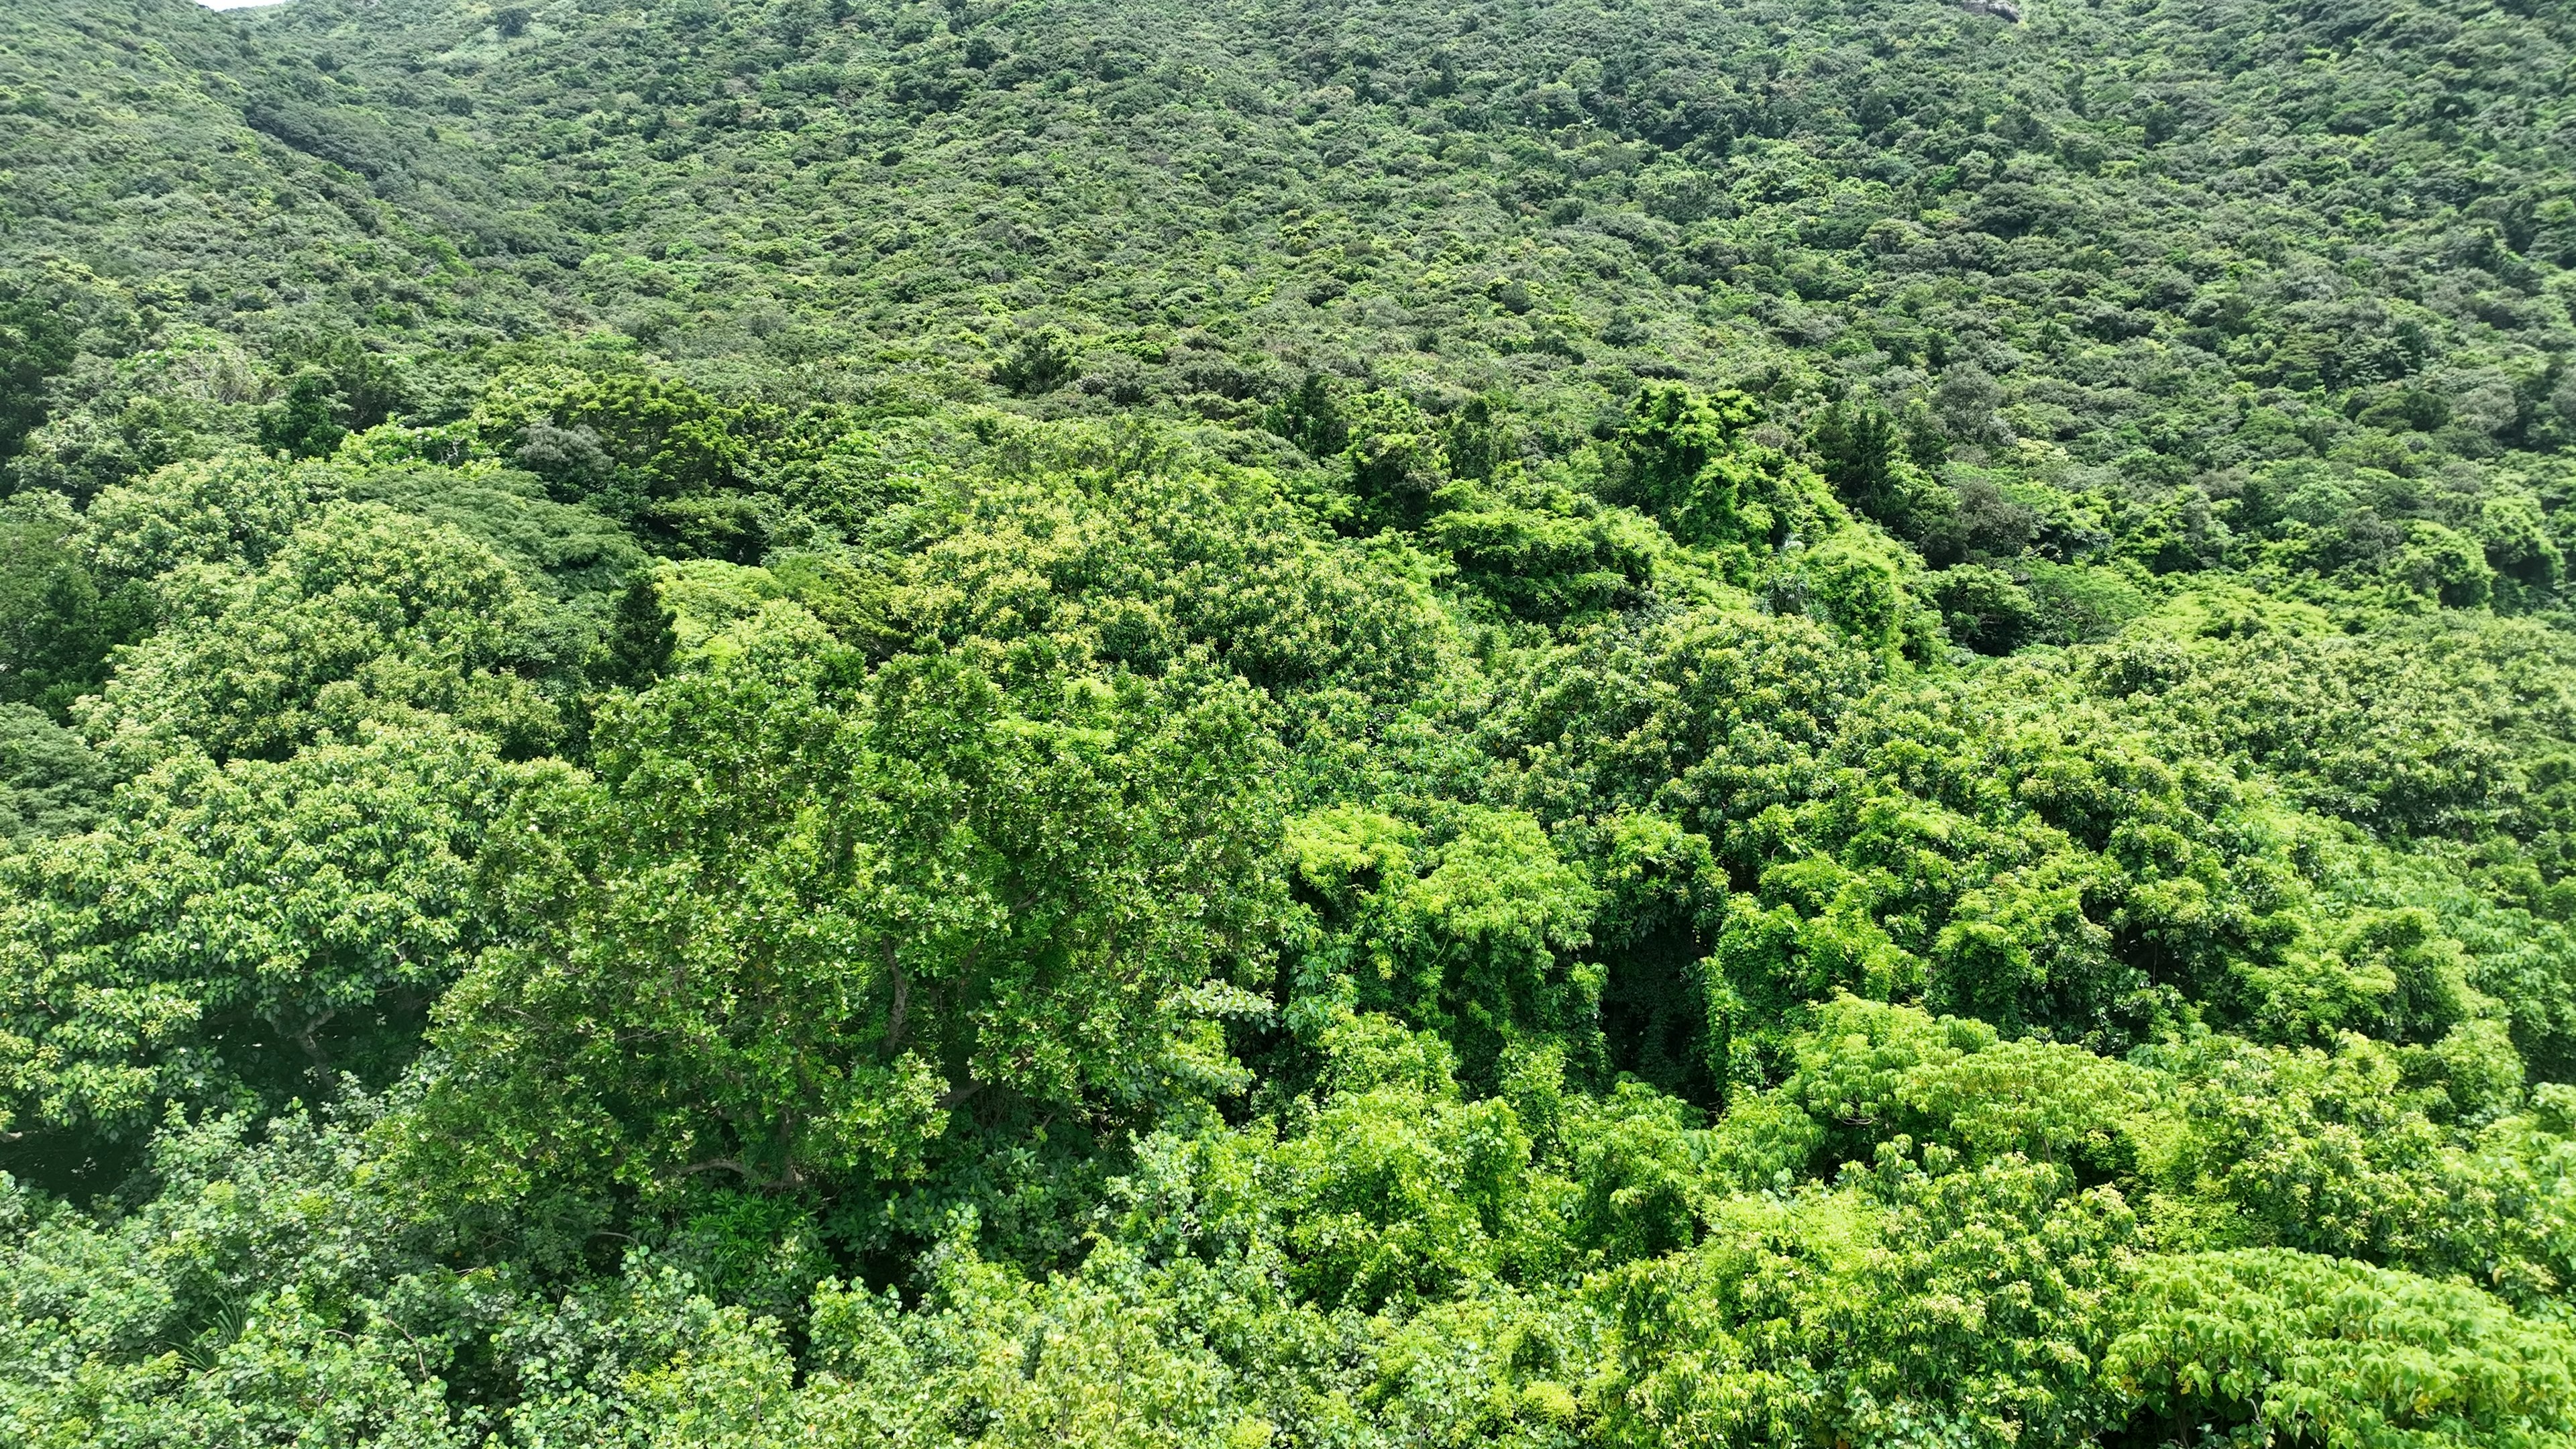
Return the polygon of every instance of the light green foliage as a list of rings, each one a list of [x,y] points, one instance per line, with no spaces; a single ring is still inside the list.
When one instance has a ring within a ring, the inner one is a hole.
[[[1221,1392],[1229,1376],[1213,1353],[1175,1337],[1165,1306],[1122,1291],[1111,1269],[1090,1280],[1030,1285],[970,1257],[942,1267],[934,1305],[915,1322],[887,1311],[887,1305],[858,1294],[818,1296],[816,1319],[829,1369],[809,1399],[826,1432],[854,1439],[916,1423],[955,1425],[970,1416],[975,1426],[954,1441],[1012,1445],[1153,1446],[1225,1443],[1246,1421]]]
[[[1477,1080],[1490,1080],[1506,1047],[1526,1031],[1568,1041],[1587,1058],[1598,1052],[1591,1035],[1600,989],[1600,970],[1580,961],[1596,896],[1579,871],[1559,858],[1537,823],[1524,814],[1469,807],[1425,833],[1382,815],[1343,808],[1291,821],[1285,848],[1299,884],[1313,895],[1321,938],[1299,966],[1301,990],[1349,1001],[1362,1010],[1389,1010],[1452,1041]]]
[[[1252,1222],[1270,1223],[1294,1257],[1293,1287],[1324,1306],[1375,1309],[1392,1300],[1411,1303],[1448,1297],[1464,1284],[1492,1277],[1503,1267],[1511,1216],[1519,1209],[1529,1145],[1509,1104],[1495,1099],[1471,1104],[1396,1087],[1338,1093],[1299,1136],[1274,1146],[1255,1136],[1248,1145],[1264,1149],[1246,1180],[1227,1184],[1250,1199],[1227,1205]],[[1219,1174],[1242,1171],[1221,1154],[1210,1170]]]
[[[148,1160],[156,1195],[132,1213],[82,1214],[14,1180],[0,1179],[0,1300],[9,1304],[9,1330],[0,1337],[0,1422],[15,1443],[128,1446],[276,1442],[337,1446],[473,1444],[475,1416],[448,1405],[441,1375],[458,1373],[457,1349],[509,1302],[499,1284],[445,1274],[388,1217],[379,1198],[350,1181],[362,1158],[348,1124],[318,1124],[301,1116],[280,1119],[255,1135],[240,1118],[219,1118],[157,1138]]]
[[[2443,1127],[2451,1106],[2439,1082],[2422,1083],[2423,1068],[2376,1043],[2349,1039],[2337,1051],[2262,1049],[2221,1041],[2181,1055],[2168,1066],[2183,1089],[2170,1122],[2142,1129],[2147,1172],[2171,1193],[2177,1239],[2229,1245],[2284,1245],[2319,1253],[2476,1274],[2493,1282],[2504,1276],[2490,1244],[2503,1219],[2528,1209],[2524,1202],[2478,1202],[2493,1189],[2463,1151],[2461,1138]]]
[[[2221,606],[2177,646],[2138,650],[2129,676],[2112,675],[2110,693],[2126,694],[2144,717],[2213,753],[2244,758],[2273,774],[2302,803],[2378,830],[2406,834],[2475,834],[2496,810],[2516,808],[2536,765],[2565,738],[2572,709],[2563,674],[2566,645],[2556,631],[2519,620],[2387,620],[2363,635],[2330,630],[2291,615],[2268,621],[2263,613]]]
[[[1726,848],[1732,826],[1798,793],[1842,714],[1876,674],[1875,661],[1854,658],[1808,621],[1711,608],[1581,632],[1535,660],[1484,723],[1489,749],[1515,769],[1507,787],[1543,819],[1653,807]]]
[[[706,645],[704,669],[673,677],[605,723],[596,774],[529,797],[482,864],[505,933],[446,1000],[433,1039],[444,1057],[411,1147],[473,1197],[501,1201],[599,1173],[640,1190],[668,1190],[700,1173],[722,1172],[756,1187],[911,1177],[954,1113],[979,1121],[1076,1112],[1121,1122],[1231,1088],[1234,1072],[1202,1022],[1251,1001],[1224,981],[1251,968],[1268,906],[1258,704],[1244,690],[1197,669],[1154,680],[1070,671],[1041,651],[974,650],[894,664],[865,680],[808,615],[778,602]]]
[[[283,544],[264,568],[180,573],[163,605],[173,617],[122,663],[117,677],[85,711],[84,724],[112,755],[139,761],[184,746],[222,757],[277,757],[325,734],[347,738],[361,720],[445,715],[517,752],[542,748],[560,729],[551,703],[526,675],[544,666],[538,607],[517,575],[487,548],[455,531],[368,503],[327,509]]]
[[[254,570],[265,566],[339,489],[339,478],[329,470],[316,467],[288,467],[255,455],[232,453],[215,459],[177,463],[101,493],[84,514],[83,541],[97,569],[112,577],[150,580],[189,564],[232,565]]]
[[[2064,1171],[2011,1159],[1973,1170],[1928,1173],[1898,1153],[1884,1153],[1875,1169],[1850,1172],[1836,1189],[1786,1202],[1747,1201],[1723,1213],[1698,1251],[1628,1268],[1603,1284],[1626,1340],[1613,1425],[1620,1440],[1638,1443],[1701,1439],[1767,1444],[1939,1434],[1989,1441],[2081,1443],[2108,1406],[2090,1383],[2118,1309],[2138,1236],[2133,1218],[2114,1192],[2074,1192]]]
[[[1938,619],[1908,592],[1900,556],[1884,545],[1852,533],[1838,533],[1814,549],[1800,552],[1772,581],[1769,595],[1774,606],[1814,617],[1863,650],[1921,658],[1927,656],[1939,642]]]
[[[2392,1449],[2452,1445],[2534,1446],[2559,1442],[2575,1431],[2576,1343],[2561,1327],[2522,1322],[2478,1290],[2300,1254],[2248,1251],[2176,1258],[2147,1268],[2140,1290],[2139,1322],[2112,1346],[2105,1365],[2141,1396],[2143,1412],[2181,1434],[2224,1434],[2231,1443],[2274,1436]]]
[[[1664,556],[1663,535],[1626,511],[1603,507],[1589,495],[1531,480],[1515,471],[1487,487],[1456,485],[1439,495],[1443,508],[1424,527],[1425,542],[1449,555],[1463,580],[1516,617],[1554,624],[1642,602],[1654,581],[1656,563]]]
[[[2153,1073],[2076,1048],[2029,1041],[2001,1041],[1984,1023],[1881,1006],[1844,997],[1820,1012],[1815,1030],[1797,1044],[1797,1070],[1781,1090],[1826,1128],[1824,1151],[1837,1160],[1865,1161],[1879,1144],[1898,1139],[1946,1144],[1972,1165],[2013,1154],[2038,1162],[2117,1172],[2127,1166],[2128,1136],[2173,1090]]]
[[[112,781],[105,761],[74,735],[28,705],[0,706],[0,790],[0,830],[16,843],[80,831],[96,823]]]
[[[818,604],[829,620],[847,619],[869,632],[860,642],[881,649],[1037,634],[1133,669],[1159,670],[1190,647],[1207,648],[1232,672],[1277,694],[1334,686],[1386,697],[1420,686],[1437,645],[1438,613],[1416,581],[1331,538],[1281,498],[1276,483],[1262,472],[1202,464],[1147,434],[1068,428],[1004,442],[997,478],[964,478],[921,510],[927,538],[892,570],[894,587],[872,599],[856,590]]]
[[[80,1130],[120,1138],[151,1130],[168,1104],[270,1106],[286,1095],[330,1095],[348,1071],[383,1080],[409,1056],[421,1016],[475,943],[470,866],[494,818],[536,770],[504,764],[478,736],[368,726],[346,743],[311,748],[284,762],[238,761],[223,767],[193,752],[173,755],[119,791],[98,830],[41,843],[0,863],[8,883],[6,993],[0,996],[0,1059],[14,1129]]]

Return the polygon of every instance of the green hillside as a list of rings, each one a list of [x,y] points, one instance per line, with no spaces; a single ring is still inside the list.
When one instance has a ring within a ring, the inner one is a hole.
[[[1873,0],[879,4],[879,0],[307,0],[215,15],[182,0],[17,0],[0,12],[0,1429],[31,1446],[913,1445],[2552,1446],[2576,1437],[2576,14],[2540,0]]]

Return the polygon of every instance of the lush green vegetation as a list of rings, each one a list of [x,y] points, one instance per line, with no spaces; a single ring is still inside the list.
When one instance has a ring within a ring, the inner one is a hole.
[[[888,0],[312,0],[218,17],[177,0],[18,0],[0,18],[0,1425],[26,1445],[2112,1445],[2546,1446],[2576,1438],[2576,26],[2562,6],[2477,0],[2067,0],[2014,20],[1940,1],[895,4]]]

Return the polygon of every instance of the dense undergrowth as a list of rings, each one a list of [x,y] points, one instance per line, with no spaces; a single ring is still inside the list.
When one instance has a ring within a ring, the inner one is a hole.
[[[0,22],[0,1422],[24,1444],[2506,1445],[2576,1439],[2576,317],[2576,39],[2559,7],[2456,0],[2034,3],[2022,22],[1939,3],[991,3],[312,0],[220,18],[174,0],[21,0]]]

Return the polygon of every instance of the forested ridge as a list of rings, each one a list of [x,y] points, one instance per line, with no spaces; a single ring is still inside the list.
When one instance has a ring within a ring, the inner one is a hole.
[[[2550,1446],[2576,1442],[2576,19],[2550,0],[1602,0],[524,0],[306,0],[219,16],[180,0],[7,0],[0,30],[0,1438],[33,1446],[1093,1445]]]

